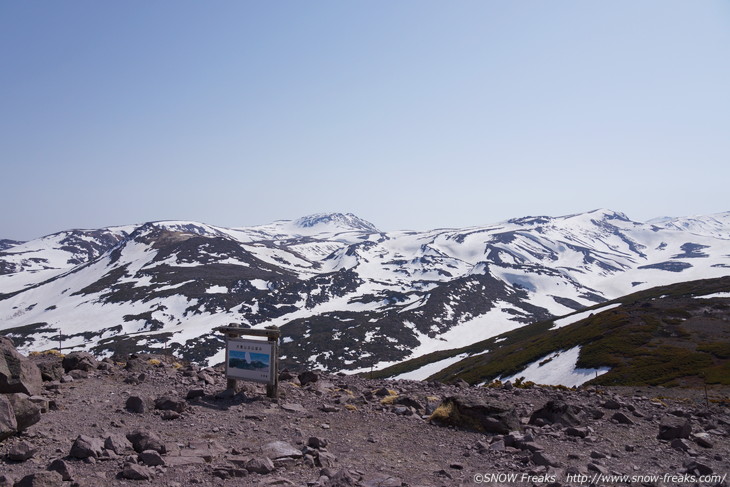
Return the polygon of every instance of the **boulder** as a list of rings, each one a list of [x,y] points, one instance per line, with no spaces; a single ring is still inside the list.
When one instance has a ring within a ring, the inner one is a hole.
[[[69,465],[65,460],[58,458],[51,462],[46,470],[58,472],[61,476],[63,481],[70,481],[72,478],[71,469]]]
[[[632,420],[622,412],[617,412],[612,415],[612,419],[616,421],[621,424],[629,425],[633,425],[635,424],[633,420]]]
[[[532,454],[532,462],[539,466],[559,467],[561,466],[559,462],[551,456],[541,451],[537,451]]]
[[[134,480],[149,480],[151,476],[151,473],[148,467],[143,466],[131,463],[127,463],[124,467],[120,475],[125,479]]]
[[[61,474],[55,471],[40,471],[23,477],[20,481],[15,484],[15,487],[60,487],[64,486]]]
[[[304,386],[310,383],[317,382],[319,379],[319,373],[312,371],[304,371],[297,376],[300,382],[301,386]]]
[[[144,413],[149,410],[149,401],[141,396],[130,396],[126,401],[125,405],[125,409],[130,412],[140,414]]]
[[[156,466],[165,465],[165,461],[157,451],[153,450],[146,450],[141,452],[140,452],[138,456],[140,461],[144,464],[148,466]]]
[[[540,419],[549,424],[559,424],[573,427],[578,426],[582,423],[578,417],[579,410],[577,407],[570,405],[558,400],[550,400],[543,407],[533,412],[529,420],[529,424],[535,424]]]
[[[589,435],[590,431],[586,428],[567,427],[564,432],[568,436],[578,437],[581,438],[585,438]]]
[[[154,400],[155,409],[161,410],[172,411],[179,413],[183,412],[187,407],[187,402],[183,399],[178,397],[170,396],[162,396]]]
[[[118,455],[124,454],[127,449],[132,449],[133,447],[131,443],[124,434],[116,433],[115,434],[111,434],[105,438],[104,443],[104,449],[112,451]]]
[[[246,463],[245,467],[248,472],[262,474],[268,474],[274,471],[275,467],[271,459],[267,457],[256,457],[251,459]]]
[[[687,419],[674,416],[665,416],[660,422],[658,438],[664,440],[672,440],[676,438],[689,438],[691,431],[691,427]]]
[[[18,431],[22,431],[41,420],[41,409],[27,394],[21,393],[17,393],[15,394],[9,394],[6,396],[13,408],[17,424]]]
[[[202,388],[195,388],[189,390],[186,395],[186,399],[189,400],[205,396],[205,390]]]
[[[302,451],[291,445],[283,441],[276,441],[265,444],[262,448],[263,455],[273,460],[285,457],[299,458],[303,456]]]
[[[33,457],[36,453],[37,449],[33,447],[29,442],[22,441],[13,445],[9,448],[7,456],[9,460],[20,462],[23,462]]]
[[[65,374],[62,364],[62,357],[58,354],[44,353],[30,358],[39,369],[41,373],[42,380],[47,382],[54,381],[60,381],[61,377]]]
[[[12,436],[18,432],[18,426],[13,407],[9,399],[4,395],[0,395],[0,441]]]
[[[16,351],[12,341],[8,337],[0,336],[0,393],[24,393],[30,395],[36,395],[41,393],[43,389],[42,379],[40,371],[36,364]]]
[[[98,366],[98,362],[94,356],[87,352],[72,352],[64,357],[62,361],[62,366],[67,373],[74,370],[89,371],[96,369]]]
[[[97,458],[101,456],[103,452],[104,446],[103,440],[99,438],[94,438],[84,435],[79,435],[72,446],[70,453],[70,456],[75,458],[82,459],[88,458],[90,457]]]
[[[164,444],[157,435],[149,431],[138,429],[126,435],[127,439],[131,442],[133,448],[138,454],[146,450],[154,450],[162,454],[166,453],[167,450]]]
[[[432,423],[458,427],[483,433],[504,434],[521,429],[519,419],[513,408],[483,399],[476,399],[463,396],[450,396],[443,400],[439,406],[429,418]]]

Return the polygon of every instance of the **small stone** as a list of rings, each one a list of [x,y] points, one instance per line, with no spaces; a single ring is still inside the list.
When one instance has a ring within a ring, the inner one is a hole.
[[[677,450],[685,452],[689,451],[691,447],[690,446],[686,441],[680,438],[676,438],[672,440],[671,441],[671,447]]]
[[[608,399],[602,404],[601,405],[603,408],[608,409],[615,410],[620,409],[621,406],[619,402],[613,399]]]
[[[560,463],[551,456],[541,451],[535,451],[532,455],[532,461],[537,465],[541,466],[560,467]]]
[[[25,441],[20,442],[15,444],[10,447],[7,454],[8,459],[12,461],[23,462],[33,457],[36,453],[37,449]]]
[[[248,472],[262,474],[268,474],[274,471],[275,467],[271,459],[267,457],[255,457],[248,461],[245,467]]]
[[[112,451],[118,455],[122,455],[127,449],[132,449],[132,445],[125,435],[117,433],[109,435],[105,438],[104,443],[104,448],[109,451]]]
[[[318,381],[320,377],[318,373],[313,371],[306,371],[299,374],[298,376],[301,386],[305,386],[310,383],[313,383]]]
[[[187,400],[189,400],[205,396],[205,390],[201,388],[194,388],[196,389],[191,389],[187,392],[186,397]]]
[[[14,487],[62,487],[63,485],[62,475],[55,471],[41,471],[26,476],[16,483]]]
[[[148,466],[152,466],[165,465],[165,461],[157,451],[153,450],[143,450],[138,456],[141,462]]]
[[[677,438],[689,438],[691,431],[691,427],[688,420],[684,418],[680,418],[673,416],[665,416],[662,420],[659,427],[659,433],[657,437],[664,440],[671,440]]]
[[[588,463],[586,468],[590,471],[596,472],[600,474],[604,474],[604,476],[607,472],[607,470],[603,467],[597,464],[593,463]]]
[[[52,471],[58,472],[61,476],[63,481],[69,481],[72,479],[71,470],[69,464],[64,460],[59,458],[55,460],[48,466],[47,470]]]
[[[161,410],[165,410],[174,411],[180,413],[184,411],[187,407],[187,402],[181,398],[170,396],[161,396],[154,401],[155,409]]]
[[[634,421],[627,417],[624,413],[620,412],[617,412],[612,415],[612,419],[616,421],[620,424],[631,425],[635,425]]]
[[[309,437],[308,442],[307,440],[307,445],[311,448],[317,449],[326,448],[328,444],[328,440],[324,439],[325,438],[313,437]]]
[[[276,441],[265,444],[262,448],[263,455],[273,460],[285,457],[301,458],[303,455],[302,451],[287,443],[282,441]]]
[[[130,396],[127,400],[125,404],[125,409],[128,411],[139,414],[146,412],[148,408],[147,401],[143,398],[139,396]]]
[[[104,448],[104,442],[98,438],[93,438],[83,435],[79,435],[72,446],[70,453],[70,456],[80,459],[84,459],[92,457],[95,458],[101,456]]]
[[[126,435],[127,439],[131,442],[134,450],[139,453],[146,450],[152,449],[162,454],[166,453],[166,448],[158,436],[149,431],[138,429]]]
[[[181,416],[178,412],[169,410],[164,410],[160,415],[161,419],[166,420],[172,420],[179,419]]]
[[[125,465],[121,473],[121,477],[131,480],[149,480],[151,476],[149,468],[136,464],[125,464]]]
[[[317,456],[317,460],[318,466],[326,468],[333,468],[337,462],[337,458],[332,454],[328,452],[324,451],[320,451]]]
[[[582,438],[586,438],[589,434],[589,430],[586,428],[569,427],[564,430],[566,435],[576,437]]]
[[[696,444],[704,448],[713,448],[714,444],[710,441],[708,433],[699,433],[692,436],[692,438]]]

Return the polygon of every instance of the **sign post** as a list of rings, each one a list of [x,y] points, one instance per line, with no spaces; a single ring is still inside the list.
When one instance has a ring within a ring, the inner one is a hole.
[[[267,397],[276,398],[278,394],[278,343],[281,331],[277,328],[267,329],[258,329],[244,328],[232,324],[226,327],[219,327],[214,329],[226,335],[226,373],[228,389],[235,389],[238,380],[244,380],[267,384]]]

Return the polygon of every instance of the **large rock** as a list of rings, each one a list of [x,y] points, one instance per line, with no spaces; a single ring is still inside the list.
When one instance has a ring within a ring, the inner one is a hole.
[[[0,393],[24,393],[30,395],[36,395],[41,393],[43,387],[41,374],[39,368],[31,361],[16,351],[12,341],[8,338],[4,336],[0,336]]]
[[[18,432],[17,423],[14,410],[10,401],[5,395],[0,395],[0,442],[14,435]]]
[[[439,406],[430,417],[430,421],[437,424],[454,426],[483,433],[504,434],[520,429],[519,419],[513,408],[484,399],[478,399],[461,396],[450,396],[443,400]]]
[[[64,486],[61,474],[55,471],[41,471],[36,473],[25,476],[20,481],[15,484],[15,487],[60,487]]]
[[[251,459],[246,463],[245,467],[248,472],[262,474],[268,474],[274,471],[275,467],[271,459],[267,457],[256,457]]]
[[[62,365],[65,371],[69,372],[73,370],[90,371],[96,369],[98,366],[98,362],[94,356],[87,352],[73,352],[63,357]]]
[[[62,459],[58,458],[51,462],[46,470],[58,472],[61,476],[63,481],[70,481],[72,478],[72,471],[69,463]]]
[[[110,450],[119,455],[121,455],[125,453],[127,449],[134,449],[131,443],[124,434],[118,433],[112,433],[105,438],[104,443],[104,447],[106,450]]]
[[[167,451],[166,447],[159,437],[155,434],[149,431],[138,429],[126,435],[127,439],[131,442],[133,448],[138,454],[146,450],[154,450],[162,454],[166,453]]]
[[[559,424],[573,427],[578,426],[582,423],[578,417],[579,411],[577,407],[569,405],[561,401],[555,400],[550,400],[543,407],[533,412],[529,420],[529,424],[535,424],[540,419],[549,424]]]
[[[170,396],[165,395],[155,399],[154,403],[155,409],[161,410],[174,411],[180,413],[184,411],[187,407],[187,402],[183,399],[178,397]]]
[[[90,457],[97,458],[102,455],[104,447],[104,443],[102,439],[98,438],[94,438],[84,435],[79,435],[72,446],[70,453],[70,456],[75,458],[82,459],[88,458]]]
[[[149,405],[150,401],[144,397],[135,395],[128,398],[125,404],[125,409],[131,412],[140,414],[144,413],[150,409]]]
[[[689,438],[691,431],[691,427],[687,419],[673,416],[665,416],[660,422],[658,438],[664,440],[672,440],[676,438]]]
[[[44,381],[60,381],[65,374],[65,371],[62,365],[62,356],[57,353],[49,353],[40,354],[30,357],[31,361],[37,365],[41,373],[42,379]]]
[[[33,457],[37,450],[34,446],[29,443],[24,441],[21,441],[9,447],[7,456],[9,460],[20,462],[23,462]]]
[[[41,420],[41,409],[27,394],[19,393],[15,394],[9,394],[6,396],[10,402],[13,408],[17,424],[18,431],[22,431]]]
[[[262,448],[263,455],[274,460],[286,457],[299,458],[303,456],[302,451],[293,446],[288,443],[281,441],[275,441],[266,444]]]

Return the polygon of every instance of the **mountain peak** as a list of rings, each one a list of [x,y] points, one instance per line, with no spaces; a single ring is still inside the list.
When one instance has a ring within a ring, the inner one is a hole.
[[[318,213],[302,217],[292,222],[294,227],[305,229],[318,229],[324,227],[328,227],[340,230],[352,230],[372,232],[380,231],[371,223],[358,217],[351,213]]]

